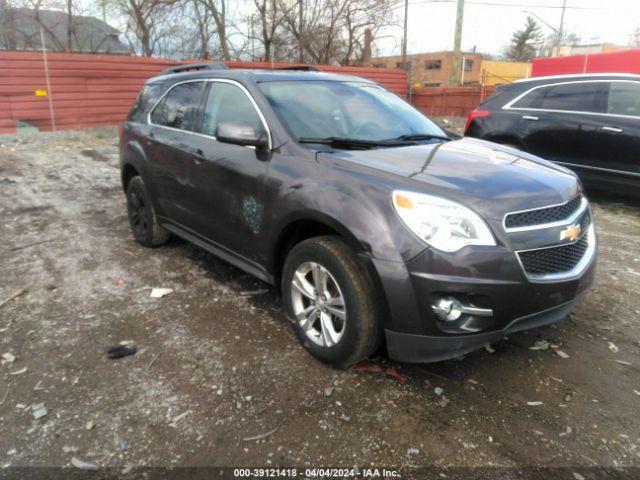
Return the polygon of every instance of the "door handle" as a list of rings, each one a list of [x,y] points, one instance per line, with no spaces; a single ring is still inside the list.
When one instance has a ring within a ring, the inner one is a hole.
[[[204,153],[202,149],[193,149],[191,153],[194,158],[196,163],[201,163],[206,159],[204,155]]]
[[[522,116],[522,119],[532,121],[538,121],[539,119],[539,117],[535,116],[526,115]]]
[[[608,126],[605,126],[601,127],[601,130],[614,133],[623,133],[623,129],[616,127]]]
[[[146,141],[147,145],[149,145],[153,144],[155,140],[154,141],[155,136],[153,132],[150,132],[147,137]]]

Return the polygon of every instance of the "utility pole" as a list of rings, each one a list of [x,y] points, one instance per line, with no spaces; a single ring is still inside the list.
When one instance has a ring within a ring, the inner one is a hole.
[[[449,78],[449,86],[455,86],[461,77],[461,46],[463,22],[464,6],[464,0],[458,0],[457,5],[456,22],[454,44],[454,54],[451,74]]]
[[[563,32],[566,4],[567,0],[563,0],[563,4],[562,6],[560,23],[557,35],[556,50],[557,50],[555,54],[559,56],[560,52],[560,48],[563,40]]]
[[[407,50],[408,18],[408,0],[405,0],[404,5],[404,29],[402,45],[402,68],[407,70]]]

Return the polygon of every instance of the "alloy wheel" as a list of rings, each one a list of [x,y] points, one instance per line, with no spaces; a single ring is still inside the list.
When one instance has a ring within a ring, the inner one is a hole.
[[[291,283],[291,297],[295,319],[306,335],[313,343],[322,347],[332,347],[339,343],[345,332],[347,317],[345,299],[338,283],[330,272],[320,264],[313,262],[302,263],[295,271]]]
[[[137,187],[133,187],[129,193],[129,215],[132,228],[136,236],[141,238],[145,237],[149,227],[149,221],[145,198],[143,192]]]

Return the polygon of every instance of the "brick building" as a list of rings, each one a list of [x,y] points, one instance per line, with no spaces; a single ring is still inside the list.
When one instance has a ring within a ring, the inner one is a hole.
[[[435,52],[407,55],[407,62],[410,62],[412,74],[412,80],[415,87],[434,87],[447,86],[452,71],[454,55],[452,51],[443,51],[441,52]],[[481,79],[481,71],[482,55],[470,52],[463,52],[462,56],[464,60],[464,67],[460,78],[457,84],[478,84]],[[402,68],[402,56],[375,57],[371,62],[372,66],[382,68]]]

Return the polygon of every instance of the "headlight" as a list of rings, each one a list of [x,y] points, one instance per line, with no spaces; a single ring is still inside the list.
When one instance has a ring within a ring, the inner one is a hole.
[[[405,191],[394,191],[392,195],[394,208],[410,230],[428,244],[439,250],[447,252],[455,252],[468,245],[484,245],[491,246],[496,245],[493,235],[486,224],[479,216],[469,209],[458,203],[434,196]]]

